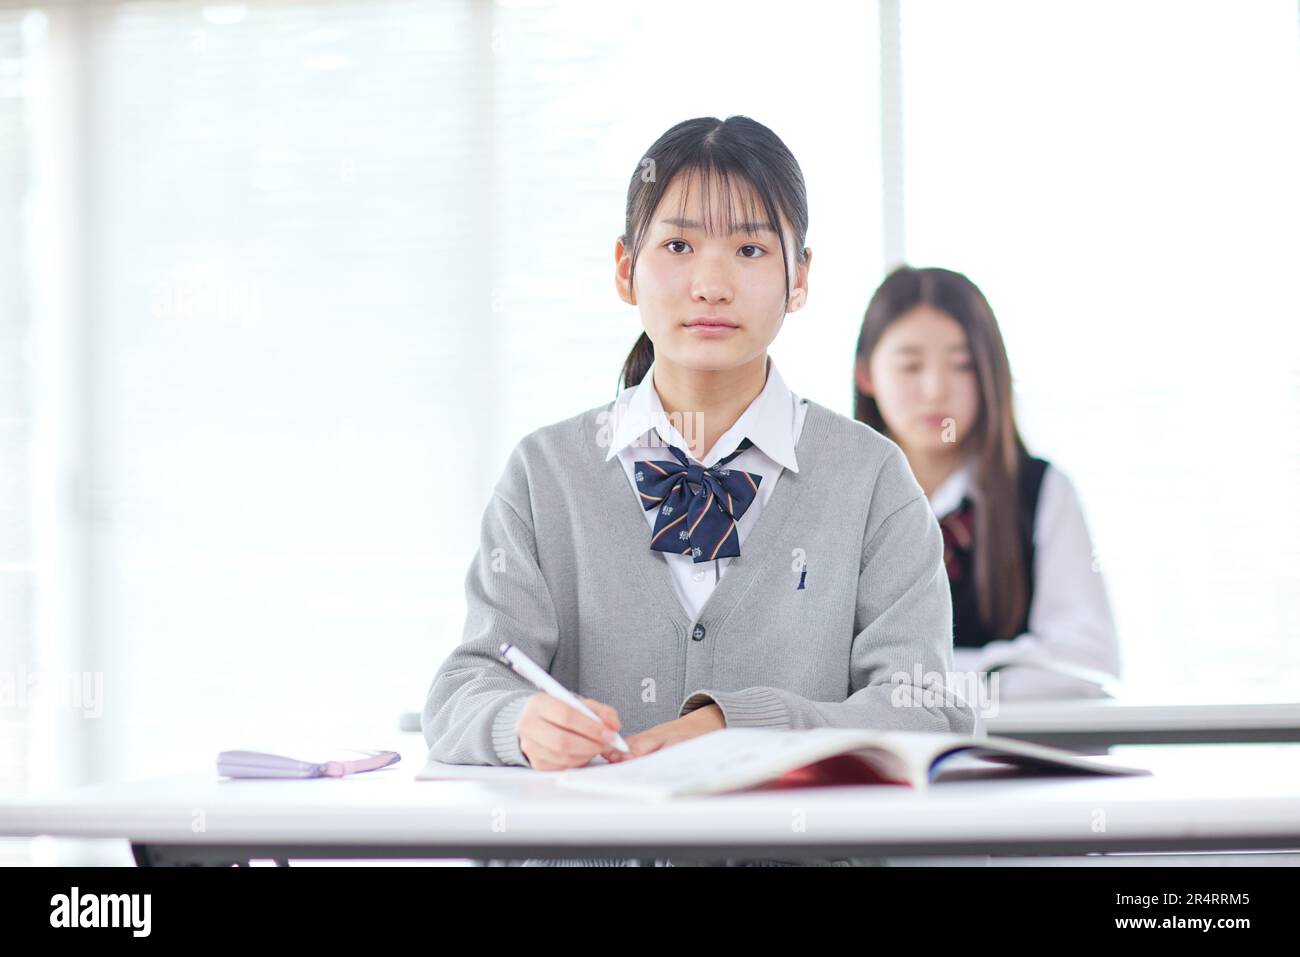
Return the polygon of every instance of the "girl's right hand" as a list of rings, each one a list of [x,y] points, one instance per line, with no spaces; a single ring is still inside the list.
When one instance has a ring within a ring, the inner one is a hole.
[[[604,723],[598,723],[562,701],[540,690],[530,697],[516,725],[520,748],[533,768],[539,770],[557,770],[585,766],[599,753],[612,762],[622,755],[612,745],[613,735],[622,727],[616,710],[607,704],[585,697],[578,696]]]

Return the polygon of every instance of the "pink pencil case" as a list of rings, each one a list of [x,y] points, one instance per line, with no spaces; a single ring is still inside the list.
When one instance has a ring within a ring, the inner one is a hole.
[[[344,750],[340,749],[308,758],[265,752],[241,750],[222,751],[217,757],[218,775],[234,778],[287,778],[340,777],[350,774],[374,770],[395,764],[400,761],[400,753],[388,750]]]

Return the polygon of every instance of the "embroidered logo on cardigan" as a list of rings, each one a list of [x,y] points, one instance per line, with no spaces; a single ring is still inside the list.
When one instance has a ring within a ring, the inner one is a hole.
[[[791,566],[792,570],[799,573],[799,579],[795,590],[805,590],[806,576],[806,553],[804,549],[800,548],[794,548],[792,552],[793,561]]]

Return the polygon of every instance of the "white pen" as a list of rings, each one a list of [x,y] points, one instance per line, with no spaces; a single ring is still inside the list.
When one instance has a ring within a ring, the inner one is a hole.
[[[518,648],[509,643],[502,643],[499,650],[501,658],[517,673],[546,693],[562,701],[596,721],[603,726],[603,722],[588,706],[560,684],[548,673],[534,662]],[[624,753],[630,753],[630,749],[618,733],[614,732],[613,747]]]

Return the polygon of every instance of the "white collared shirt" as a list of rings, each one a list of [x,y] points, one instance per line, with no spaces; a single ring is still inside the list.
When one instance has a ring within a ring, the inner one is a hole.
[[[637,460],[673,460],[668,443],[684,451],[689,461],[709,466],[736,450],[746,436],[755,444],[732,460],[728,467],[761,475],[758,494],[736,525],[742,555],[745,539],[785,469],[798,473],[795,450],[807,412],[807,402],[789,390],[769,355],[767,379],[762,391],[705,455],[706,462],[696,458],[676,424],[668,420],[653,381],[653,362],[640,384],[626,389],[617,399],[613,412],[613,434],[606,460],[618,455],[638,504],[641,500],[635,477]],[[658,552],[668,564],[676,593],[688,615],[695,619],[730,564],[731,557],[696,564],[690,555]],[[658,507],[644,511],[651,533],[658,515]],[[698,430],[699,422],[691,420],[680,423],[690,433]]]
[[[1096,563],[1091,539],[1077,493],[1068,478],[1053,464],[1044,473],[1034,524],[1034,591],[1028,615],[1028,630],[1015,638],[992,641],[980,648],[954,648],[954,666],[956,671],[984,671],[998,665],[999,696],[1003,700],[1104,696],[1100,685],[1086,679],[1078,669],[1092,669],[1111,676],[1119,676],[1120,663],[1117,633],[1104,582]],[[972,466],[969,458],[930,495],[931,507],[939,520],[956,509],[968,493],[978,506],[978,490],[972,487]]]

